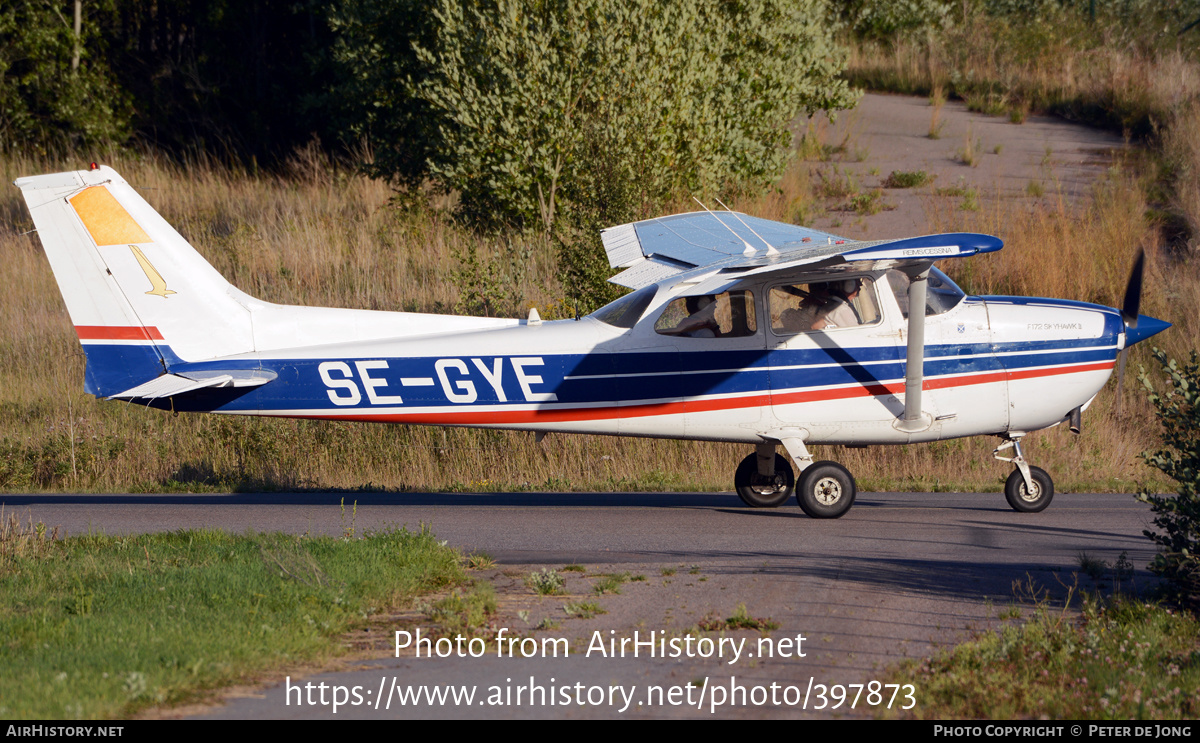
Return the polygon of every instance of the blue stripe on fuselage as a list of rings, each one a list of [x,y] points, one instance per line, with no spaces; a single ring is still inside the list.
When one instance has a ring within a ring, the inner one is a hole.
[[[829,348],[825,349],[778,349],[758,351],[639,352],[526,356],[470,356],[375,359],[251,359],[172,364],[172,373],[213,369],[269,369],[279,377],[263,387],[205,390],[176,398],[176,410],[219,410],[230,412],[289,410],[359,411],[384,407],[406,408],[545,403],[536,396],[553,393],[558,404],[579,405],[678,399],[712,395],[735,395],[839,385],[895,383],[904,379],[904,347]],[[1113,360],[1117,352],[1104,338],[1089,340],[1028,341],[996,345],[998,357],[988,344],[942,344],[926,348],[925,375],[935,377]],[[319,373],[321,363],[342,363],[349,373],[330,374],[333,379],[352,382],[359,399],[352,404],[335,405],[330,396],[350,398],[348,390],[328,386]],[[401,405],[372,404],[365,385],[369,381],[377,399],[401,397]],[[384,361],[388,368],[366,368],[366,382],[355,361]],[[495,377],[498,359],[502,399],[479,366]],[[523,387],[512,359],[541,359],[520,368],[526,383]],[[405,380],[430,380],[428,386],[405,386]],[[470,403],[451,401],[447,390],[462,400],[474,395]]]

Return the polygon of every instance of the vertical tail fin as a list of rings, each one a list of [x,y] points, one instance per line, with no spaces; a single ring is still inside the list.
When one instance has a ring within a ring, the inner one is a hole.
[[[24,178],[14,182],[22,191],[75,328],[88,357],[86,388],[92,395],[110,396],[159,376],[180,360],[195,361],[249,352],[254,349],[250,308],[255,301],[231,285],[110,167]]]

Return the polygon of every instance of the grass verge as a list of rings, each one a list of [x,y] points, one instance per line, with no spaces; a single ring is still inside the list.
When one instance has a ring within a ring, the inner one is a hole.
[[[1195,616],[1142,600],[1119,595],[1107,600],[1085,595],[1081,615],[1075,620],[1068,609],[1053,610],[1043,602],[1029,619],[980,636],[928,660],[904,664],[892,674],[892,681],[915,684],[920,704],[909,714],[922,719],[1194,719],[1200,709],[1200,623]]]
[[[403,605],[419,594],[464,581],[459,553],[440,544],[429,531],[389,530],[354,539],[263,534],[234,535],[209,529],[134,536],[89,535],[53,541],[31,529],[5,530],[0,557],[0,706],[0,717],[100,719],[129,716],[148,706],[177,704],[201,698],[206,690],[250,681],[277,668],[322,661],[343,651],[338,637],[383,609]]]

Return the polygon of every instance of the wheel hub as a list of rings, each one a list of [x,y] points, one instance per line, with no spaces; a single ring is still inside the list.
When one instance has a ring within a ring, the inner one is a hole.
[[[752,480],[751,487],[754,491],[762,495],[771,495],[779,493],[786,489],[786,485],[783,477],[779,475],[768,477],[764,477],[760,475]]]
[[[1019,493],[1022,499],[1029,502],[1035,502],[1041,497],[1041,490],[1040,485],[1035,480],[1032,484],[1032,489],[1029,489],[1023,482],[1019,488]]]
[[[814,491],[815,498],[820,504],[828,506],[837,503],[840,499],[842,495],[842,489],[840,483],[834,478],[830,477],[820,478],[816,484]]]

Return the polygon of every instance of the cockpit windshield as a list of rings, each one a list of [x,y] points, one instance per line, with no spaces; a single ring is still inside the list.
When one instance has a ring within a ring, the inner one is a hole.
[[[926,297],[926,316],[932,316],[944,313],[958,305],[965,298],[965,293],[945,274],[937,268],[932,268],[929,273]],[[894,269],[887,271],[887,278],[904,317],[908,318],[908,287],[910,283],[909,277],[899,270]]]
[[[657,286],[652,285],[623,296],[592,313],[591,317],[614,327],[629,329],[633,327],[641,317],[657,292]]]

